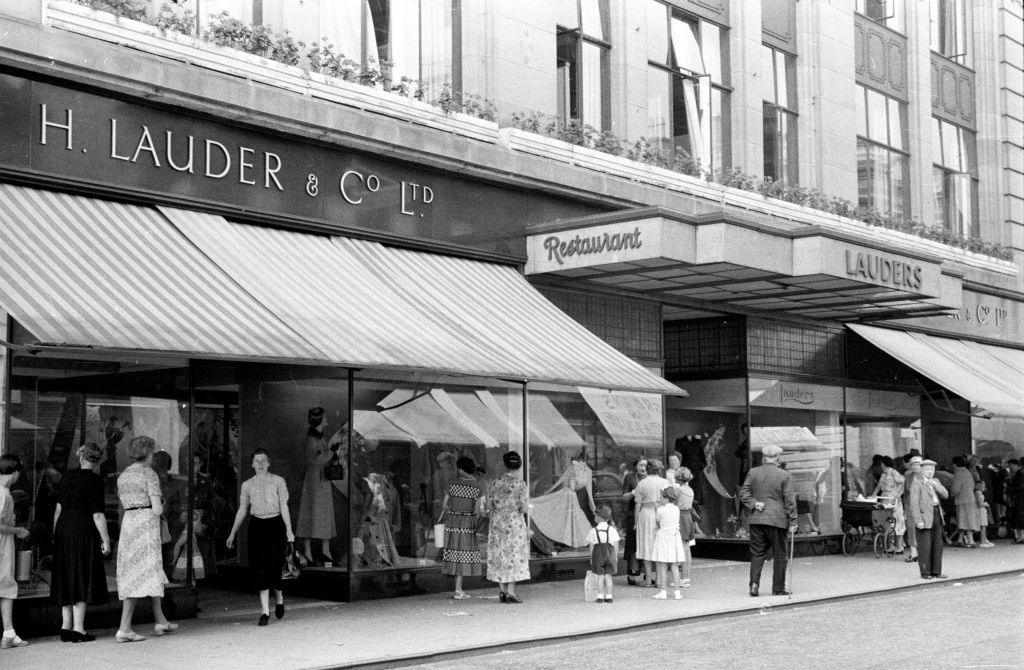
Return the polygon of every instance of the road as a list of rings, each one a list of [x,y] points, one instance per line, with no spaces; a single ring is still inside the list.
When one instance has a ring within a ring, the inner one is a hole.
[[[537,670],[572,668],[578,670],[652,670],[656,668],[728,668],[732,670],[747,668],[873,668],[884,669],[915,668],[1024,668],[1024,574],[959,583],[953,580],[925,588],[883,593],[867,597],[771,609],[761,613],[686,622],[658,628],[455,659],[415,666],[424,670],[508,670],[526,668]]]

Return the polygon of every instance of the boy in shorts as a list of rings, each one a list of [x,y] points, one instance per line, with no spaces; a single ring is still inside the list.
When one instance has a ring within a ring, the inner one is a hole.
[[[612,578],[616,573],[618,559],[617,548],[620,538],[615,528],[611,523],[612,513],[610,506],[605,504],[598,508],[595,516],[597,523],[596,527],[591,529],[586,540],[592,552],[590,570],[598,577],[596,603],[613,603]]]

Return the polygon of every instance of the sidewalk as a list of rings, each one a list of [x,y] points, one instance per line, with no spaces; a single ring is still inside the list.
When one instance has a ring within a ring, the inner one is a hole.
[[[256,626],[257,607],[242,611],[205,602],[199,619],[184,621],[178,634],[131,644],[114,644],[112,631],[92,631],[103,637],[89,644],[62,644],[54,638],[32,639],[30,647],[0,651],[0,666],[20,669],[137,668],[187,670],[191,667],[250,670],[348,667],[353,665],[398,663],[414,659],[532,641],[544,641],[632,627],[656,625],[690,618],[737,613],[905,588],[931,588],[969,578],[1005,573],[1024,573],[1024,547],[1001,540],[994,549],[946,549],[943,568],[950,580],[921,581],[916,565],[904,563],[902,559],[875,559],[870,553],[853,556],[798,557],[793,564],[793,598],[765,596],[755,599],[746,594],[748,563],[696,559],[693,572],[693,588],[683,590],[684,600],[653,601],[654,590],[626,586],[624,577],[616,578],[615,604],[610,605],[582,602],[582,580],[522,585],[516,590],[524,605],[499,605],[495,590],[471,592],[474,599],[457,601],[440,594],[351,603],[293,602],[285,618],[261,629]],[[770,590],[770,564],[762,578],[762,592]],[[138,631],[148,635],[153,630],[147,625]]]

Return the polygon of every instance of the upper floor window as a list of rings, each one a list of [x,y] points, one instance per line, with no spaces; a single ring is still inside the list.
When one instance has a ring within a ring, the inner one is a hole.
[[[872,207],[891,217],[905,219],[910,217],[909,196],[909,167],[907,151],[907,108],[905,104],[876,91],[858,85],[856,95],[858,167],[858,205]]]
[[[959,235],[978,235],[977,198],[977,163],[975,133],[933,116],[933,184],[935,195],[936,218],[946,230]]]
[[[608,78],[610,45],[608,38],[608,19],[607,0],[562,0],[558,3],[557,70],[558,102],[558,119],[564,124],[574,121],[601,130],[607,130],[609,125],[610,103]]]
[[[856,12],[876,22],[901,33],[905,32],[905,0],[856,0]]]
[[[798,184],[798,165],[795,57],[764,44],[762,72],[765,78],[765,89],[763,107],[764,177],[788,185]]]
[[[724,76],[727,71],[723,57],[725,31],[716,25],[687,15],[657,0],[647,0],[648,102],[648,124],[647,137],[651,144],[665,151],[685,151],[707,170],[720,170],[728,165],[728,107],[729,95]]]
[[[971,66],[971,39],[970,0],[930,0],[930,45],[932,50],[950,59],[969,67]]]

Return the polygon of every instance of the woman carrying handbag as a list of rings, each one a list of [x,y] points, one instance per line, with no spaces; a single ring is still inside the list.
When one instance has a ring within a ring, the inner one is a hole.
[[[274,589],[276,596],[275,617],[280,620],[285,614],[282,574],[285,565],[286,543],[293,543],[294,539],[288,507],[288,493],[285,481],[282,477],[269,473],[270,459],[265,449],[256,449],[251,463],[256,475],[242,483],[238,510],[230,533],[226,541],[226,547],[233,548],[236,535],[246,515],[250,514],[247,548],[249,570],[255,587],[259,594],[262,612],[258,620],[258,626],[266,626],[269,622],[269,592]]]

